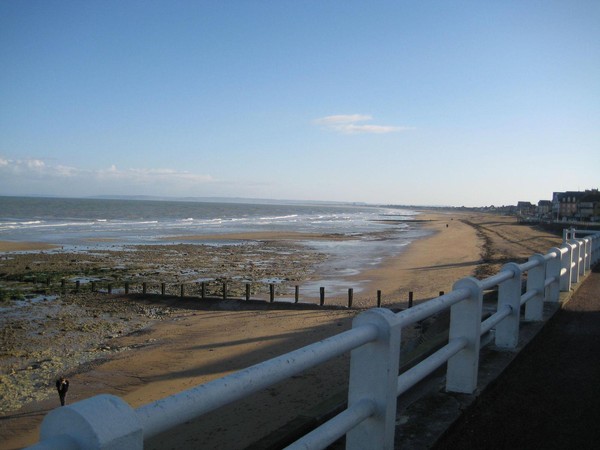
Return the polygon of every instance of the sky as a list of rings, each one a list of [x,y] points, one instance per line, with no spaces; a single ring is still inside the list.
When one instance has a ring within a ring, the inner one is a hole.
[[[600,187],[600,2],[596,0],[382,1],[241,0],[237,1],[1,0],[0,9],[0,195],[94,196],[99,195],[129,195],[262,198],[443,206],[500,206],[552,198],[553,191],[582,190]]]

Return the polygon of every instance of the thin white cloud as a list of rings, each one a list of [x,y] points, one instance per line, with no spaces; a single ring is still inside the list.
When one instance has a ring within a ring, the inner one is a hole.
[[[316,123],[326,125],[334,125],[352,123],[369,120],[373,118],[368,115],[352,114],[350,115],[334,115],[328,116],[321,118],[315,120]]]
[[[107,168],[92,170],[87,170],[69,166],[49,164],[40,159],[29,158],[22,160],[13,160],[0,157],[0,173],[26,178],[30,177],[38,179],[42,178],[47,180],[68,179],[79,179],[83,181],[124,181],[132,185],[150,185],[158,182],[175,185],[183,182],[187,184],[197,184],[213,182],[213,177],[207,174],[198,174],[187,171],[179,171],[167,168],[138,168],[120,169],[114,164]]]
[[[372,116],[368,115],[354,114],[348,115],[333,115],[320,118],[314,120],[314,123],[323,127],[328,130],[344,134],[354,134],[361,133],[382,134],[410,130],[412,127],[404,127],[384,125],[362,124],[361,122],[369,121],[372,120]]]

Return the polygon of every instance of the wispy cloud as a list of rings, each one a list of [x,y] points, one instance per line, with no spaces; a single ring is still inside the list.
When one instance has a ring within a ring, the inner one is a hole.
[[[209,174],[198,174],[187,171],[180,171],[168,168],[136,168],[120,169],[114,164],[106,168],[91,170],[68,166],[51,164],[43,160],[32,158],[14,160],[0,157],[0,173],[5,177],[14,176],[23,180],[29,179],[43,179],[47,181],[68,180],[92,183],[97,182],[125,182],[129,185],[149,185],[157,183],[174,185],[183,184],[202,184],[214,181]]]
[[[382,125],[366,124],[361,123],[372,120],[372,116],[368,115],[354,114],[349,115],[333,115],[320,118],[314,120],[314,123],[325,128],[326,129],[344,134],[366,133],[381,134],[404,131],[412,129],[411,127]]]

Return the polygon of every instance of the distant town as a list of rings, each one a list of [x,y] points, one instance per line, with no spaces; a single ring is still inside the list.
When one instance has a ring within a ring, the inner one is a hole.
[[[522,219],[528,221],[569,222],[600,222],[600,193],[598,189],[591,189],[582,191],[553,192],[551,200],[538,200],[537,205],[527,201],[519,201],[516,206],[490,206],[476,209],[484,211],[518,216]]]

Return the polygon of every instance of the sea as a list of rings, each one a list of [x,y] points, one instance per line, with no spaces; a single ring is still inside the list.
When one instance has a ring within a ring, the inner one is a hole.
[[[328,258],[319,271],[323,278],[315,283],[326,284],[329,290],[341,290],[347,286],[346,278],[357,274],[380,263],[384,258],[398,254],[413,241],[427,235],[416,220],[418,212],[406,208],[370,205],[285,202],[234,202],[56,198],[0,196],[0,240],[40,242],[59,245],[58,251],[89,251],[100,248],[111,249],[122,249],[129,246],[174,243],[191,243],[209,245],[235,245],[240,242],[228,239],[227,234],[253,232],[292,232],[325,234],[354,237],[350,240],[302,240],[298,243],[326,254]],[[222,240],[186,240],[185,236],[224,235]]]

